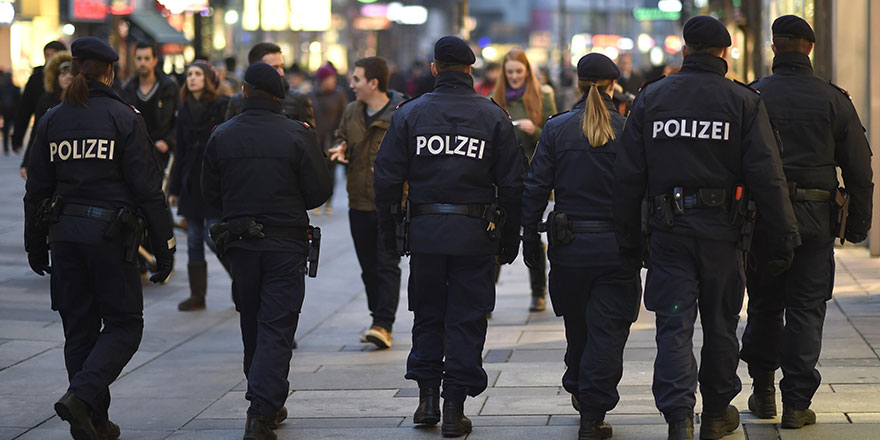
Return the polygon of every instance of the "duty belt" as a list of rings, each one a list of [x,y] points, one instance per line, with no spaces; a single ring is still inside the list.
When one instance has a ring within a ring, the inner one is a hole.
[[[452,204],[439,203],[435,204],[413,204],[410,208],[412,217],[424,215],[439,214],[445,214],[462,215],[482,219],[490,219],[494,216],[494,212],[490,212],[491,205],[487,204]]]
[[[99,220],[108,222],[113,220],[116,214],[115,210],[92,206],[68,203],[63,206],[61,213],[63,215],[74,216]]]
[[[796,202],[803,201],[829,202],[833,201],[833,197],[834,193],[832,191],[817,189],[810,189],[796,188],[790,192],[791,200]]]
[[[576,221],[568,220],[567,224],[572,233],[595,233],[612,232],[616,231],[614,222],[601,220],[592,220]],[[549,226],[545,221],[538,224],[538,232],[546,232]]]
[[[288,239],[302,241],[309,241],[308,228],[306,227],[293,227],[262,224],[262,231],[267,237],[274,238]]]

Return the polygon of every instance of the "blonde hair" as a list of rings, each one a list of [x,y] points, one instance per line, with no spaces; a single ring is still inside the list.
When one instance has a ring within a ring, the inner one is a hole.
[[[610,115],[601,94],[606,93],[613,87],[614,80],[608,79],[604,79],[596,81],[581,80],[578,85],[581,90],[587,94],[584,115],[582,121],[582,131],[592,147],[600,147],[617,138],[612,127]]]

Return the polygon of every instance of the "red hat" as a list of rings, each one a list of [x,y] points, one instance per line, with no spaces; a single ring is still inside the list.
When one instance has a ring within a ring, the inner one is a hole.
[[[318,82],[324,81],[323,80],[332,76],[336,76],[337,74],[336,70],[332,66],[325,64],[317,70],[316,75]]]

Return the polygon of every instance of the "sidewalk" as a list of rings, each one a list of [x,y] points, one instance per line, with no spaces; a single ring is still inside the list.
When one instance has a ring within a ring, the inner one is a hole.
[[[291,364],[290,418],[278,430],[280,439],[440,439],[439,428],[415,428],[410,419],[419,399],[416,384],[403,378],[410,341],[411,315],[406,309],[406,263],[392,350],[378,351],[357,340],[370,323],[358,265],[349,233],[344,186],[340,185],[334,198],[334,215],[311,218],[324,231],[319,278],[306,281],[306,299],[297,334],[299,345]],[[208,310],[181,314],[175,305],[187,296],[185,236],[179,232],[176,273],[166,286],[145,285],[145,334],[139,350],[112,389],[111,417],[122,428],[122,439],[241,439],[247,407],[238,317],[230,298],[230,280],[212,254],[209,258]],[[19,156],[0,157],[0,266],[0,439],[68,439],[67,424],[55,417],[52,406],[68,386],[63,360],[63,337],[59,316],[49,308],[48,277],[42,278],[30,272],[23,249],[23,182],[18,176]],[[565,347],[562,320],[550,312],[528,313],[528,276],[520,260],[503,268],[484,354],[490,387],[481,395],[466,402],[466,412],[473,420],[474,430],[467,439],[576,439],[578,418],[560,385]],[[869,259],[865,248],[849,247],[837,250],[837,278],[834,301],[829,302],[820,368],[824,381],[813,403],[820,424],[795,431],[778,429],[779,418],[765,422],[742,412],[744,427],[724,439],[880,439],[880,260]],[[666,424],[654,405],[650,387],[655,354],[653,314],[643,309],[627,343],[620,404],[606,418],[614,427],[615,439],[666,439]],[[745,412],[750,380],[742,363],[739,371],[745,389],[732,403]],[[746,322],[743,310],[740,331]]]

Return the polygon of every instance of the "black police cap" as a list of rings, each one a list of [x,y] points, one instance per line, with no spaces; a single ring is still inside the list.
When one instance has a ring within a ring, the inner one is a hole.
[[[266,63],[258,62],[250,65],[245,73],[244,82],[248,85],[256,89],[261,90],[281,99],[285,98],[285,93],[283,80],[276,70]]]
[[[596,80],[609,79],[616,80],[622,75],[617,65],[608,57],[603,54],[597,53],[590,53],[580,58],[577,65],[577,71],[578,79],[583,80]]]
[[[465,41],[455,36],[444,36],[435,43],[434,50],[434,60],[445,64],[462,65],[472,65],[476,60],[474,53]]]
[[[785,15],[777,18],[772,25],[772,34],[775,36],[780,36],[805,39],[814,43],[816,41],[814,32],[810,25],[802,18],[794,15]]]
[[[701,16],[692,17],[685,25],[683,29],[683,38],[687,44],[716,47],[727,47],[731,46],[731,37],[726,27],[718,20],[710,16]]]
[[[80,38],[74,41],[71,46],[71,53],[74,58],[80,61],[93,59],[110,63],[116,62],[119,58],[117,53],[104,41],[98,38],[89,36]]]

